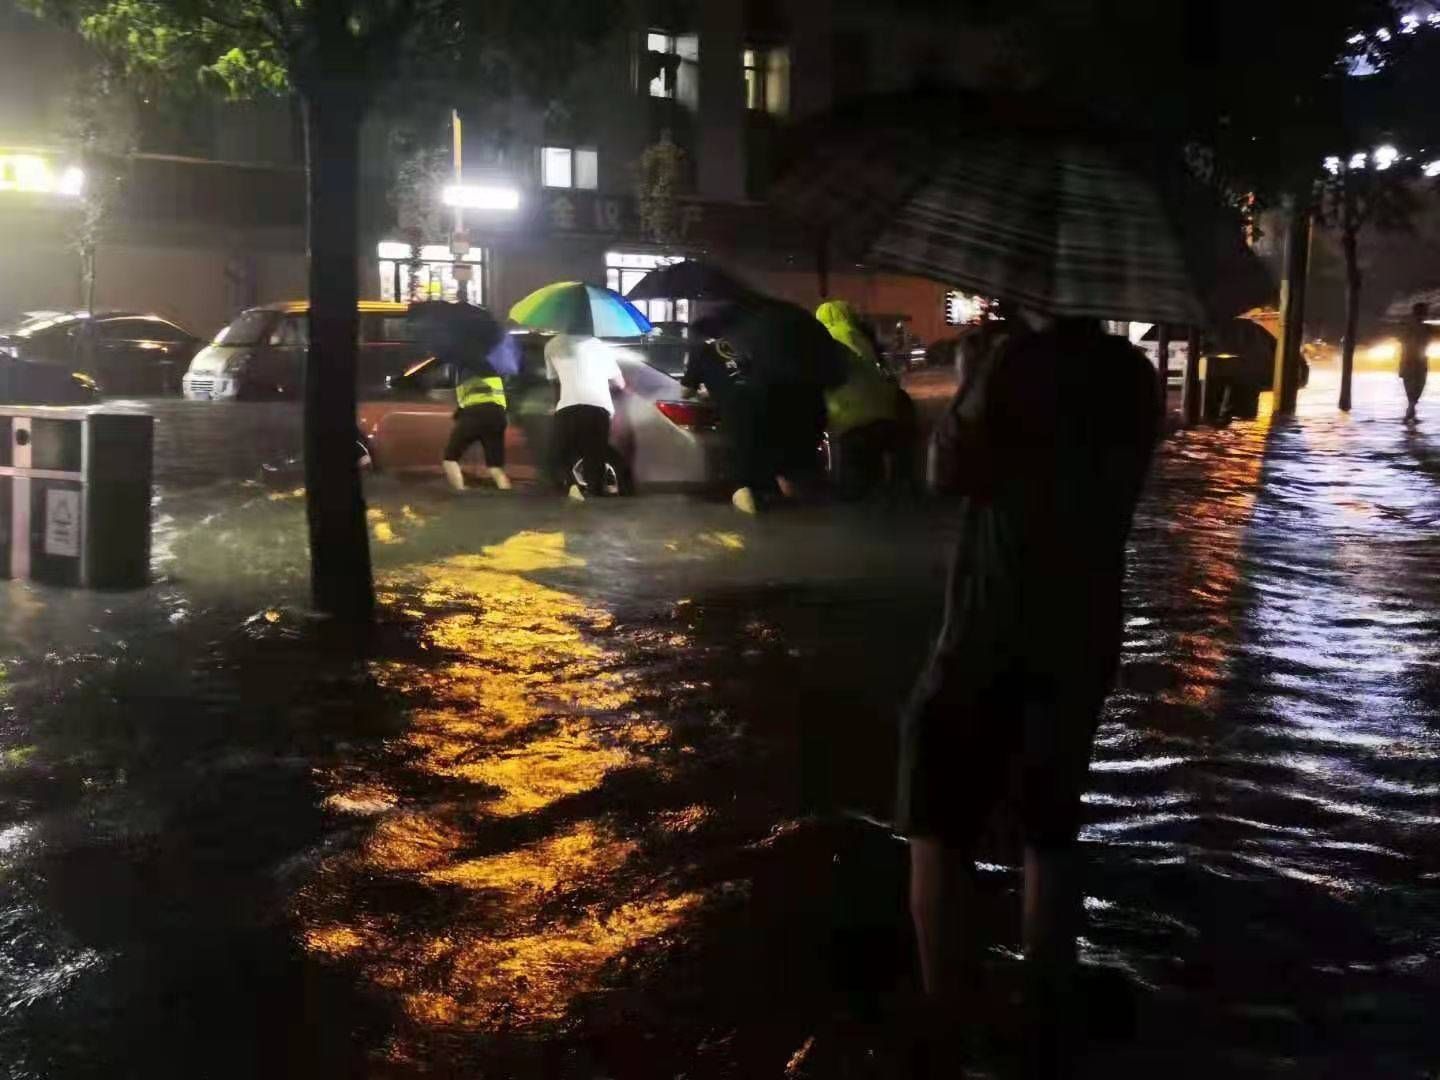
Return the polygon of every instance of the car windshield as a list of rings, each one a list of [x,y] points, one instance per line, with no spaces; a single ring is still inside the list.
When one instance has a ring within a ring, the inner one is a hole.
[[[241,314],[215,336],[213,344],[228,346],[251,346],[261,344],[265,339],[277,315],[274,311],[262,309],[252,309]]]

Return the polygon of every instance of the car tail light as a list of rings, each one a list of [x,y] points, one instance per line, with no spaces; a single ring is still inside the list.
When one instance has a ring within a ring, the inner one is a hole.
[[[695,430],[703,430],[712,429],[717,425],[718,417],[713,407],[704,403],[685,400],[669,400],[656,402],[656,407],[668,420],[680,427]]]

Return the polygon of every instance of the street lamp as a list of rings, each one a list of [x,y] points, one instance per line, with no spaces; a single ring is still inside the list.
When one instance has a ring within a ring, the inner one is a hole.
[[[442,191],[442,201],[445,205],[459,209],[469,209],[511,211],[518,209],[520,202],[520,194],[517,189],[498,185],[470,185],[457,183],[445,187]]]

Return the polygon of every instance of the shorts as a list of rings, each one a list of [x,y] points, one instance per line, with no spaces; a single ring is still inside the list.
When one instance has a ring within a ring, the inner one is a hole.
[[[487,468],[503,468],[505,464],[505,434],[508,423],[506,408],[492,402],[467,407],[457,411],[451,433],[444,451],[444,460],[458,462],[470,445],[477,441],[481,443]]]
[[[919,679],[902,722],[896,817],[898,831],[907,836],[935,838],[957,849],[974,850],[992,810],[1015,788],[1025,843],[1038,848],[1066,847],[1076,839],[1096,725],[1118,665],[1122,626],[1120,599],[1123,563],[1072,581],[1079,591],[1058,580],[1038,587],[1039,574],[1005,558],[1018,544],[996,516],[972,509],[960,520],[961,535],[948,583],[945,623],[926,670]],[[1027,607],[1027,595],[1044,598],[1033,608]]]
[[[946,677],[931,671],[923,677],[902,725],[896,828],[904,836],[934,838],[953,848],[971,852],[980,838],[992,811],[1015,787],[1025,844],[1042,849],[1064,848],[1075,841],[1081,824],[1081,805],[1097,723],[1108,689],[1109,677],[1082,686],[1062,685],[1053,677],[1009,670],[976,689],[957,692]]]

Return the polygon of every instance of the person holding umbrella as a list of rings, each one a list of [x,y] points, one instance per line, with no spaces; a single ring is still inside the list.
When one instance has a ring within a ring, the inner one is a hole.
[[[513,486],[505,470],[505,433],[508,425],[507,404],[502,374],[513,374],[518,366],[514,343],[485,308],[431,301],[412,304],[406,314],[417,328],[417,337],[434,352],[436,359],[455,368],[457,407],[451,433],[443,452],[442,469],[452,490],[465,491],[465,481],[460,461],[467,449],[477,441],[481,444],[490,477],[498,490],[509,491]]]
[[[555,414],[555,437],[561,464],[579,460],[584,489],[569,476],[568,494],[574,501],[585,501],[586,495],[603,496],[606,492],[606,461],[614,406],[612,392],[625,389],[624,377],[609,346],[595,337],[555,334],[544,349],[547,379],[560,385]]]
[[[826,421],[825,392],[844,383],[847,372],[841,347],[808,311],[778,300],[751,296],[702,321],[705,336],[714,340],[714,350],[727,372],[723,380],[732,384],[726,424],[735,453],[735,491],[731,501],[742,513],[756,513],[759,498],[773,487],[789,498],[797,492],[798,484],[815,473]]]
[[[612,392],[624,389],[624,378],[611,348],[599,338],[644,335],[653,329],[648,319],[623,297],[610,290],[580,282],[561,282],[543,287],[516,303],[509,314],[517,324],[556,332],[545,348],[546,377],[559,385],[555,436],[559,462],[568,474],[570,463],[579,461],[583,487],[570,476],[565,477],[570,497],[577,501],[604,494],[611,419],[615,410]]]
[[[970,885],[974,855],[985,820],[1016,775],[1025,844],[1023,925],[1030,1076],[1067,1075],[1076,1057],[1068,1036],[1081,909],[1076,845],[1095,726],[1118,664],[1126,538],[1157,430],[1154,372],[1142,353],[1099,329],[1100,318],[1206,326],[1272,300],[1275,285],[1245,241],[1240,222],[1161,151],[1137,146],[1046,101],[929,90],[862,100],[793,132],[791,142],[807,149],[771,192],[776,208],[822,230],[832,248],[867,265],[920,275],[1014,303],[1034,332],[1015,334],[972,373],[936,433],[955,459],[937,469],[961,497],[944,625],[903,717],[895,826],[911,843],[910,897],[924,984],[942,1045],[973,1014],[966,1001],[978,977]],[[933,1075],[958,1075],[958,1063],[946,1060]]]

